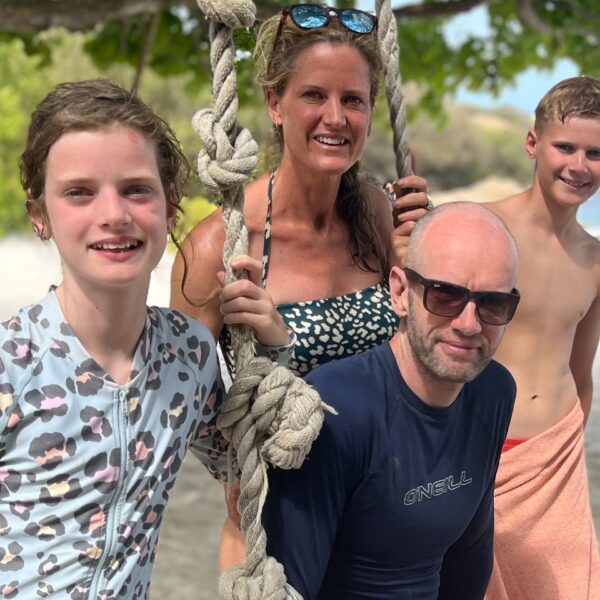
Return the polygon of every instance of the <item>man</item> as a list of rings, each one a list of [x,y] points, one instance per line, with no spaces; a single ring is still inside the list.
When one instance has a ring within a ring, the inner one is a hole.
[[[308,378],[326,401],[337,409],[339,416],[327,415],[322,432],[301,469],[294,471],[270,470],[270,491],[263,515],[270,553],[283,563],[289,581],[305,599],[413,599],[482,600],[491,571],[492,561],[494,479],[515,396],[515,382],[502,366],[490,360],[520,299],[516,290],[517,254],[514,241],[501,221],[484,207],[459,202],[435,209],[417,223],[409,243],[405,269],[393,267],[389,279],[393,307],[402,321],[393,340],[366,353],[320,367]]]

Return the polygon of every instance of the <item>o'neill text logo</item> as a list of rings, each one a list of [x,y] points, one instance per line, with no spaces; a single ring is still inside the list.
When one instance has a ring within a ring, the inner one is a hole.
[[[455,481],[455,477],[451,475],[447,477],[410,490],[404,495],[404,505],[409,506],[420,501],[444,494],[450,491],[454,491],[462,486],[468,485],[472,482],[472,478],[467,478],[466,472],[462,470],[459,481]]]

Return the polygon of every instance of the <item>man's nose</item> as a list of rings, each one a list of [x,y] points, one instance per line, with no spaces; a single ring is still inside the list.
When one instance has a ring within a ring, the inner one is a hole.
[[[460,314],[455,317],[452,322],[452,327],[464,334],[472,336],[482,331],[480,320],[477,314],[476,304],[474,300],[470,300],[466,305]]]

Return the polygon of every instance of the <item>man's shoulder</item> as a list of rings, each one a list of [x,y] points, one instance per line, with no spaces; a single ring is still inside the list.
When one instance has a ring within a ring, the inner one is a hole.
[[[347,392],[349,388],[361,387],[365,385],[374,385],[378,370],[384,372],[386,368],[385,353],[387,344],[383,344],[365,352],[326,363],[313,370],[305,379],[318,389],[337,390]]]
[[[485,369],[472,381],[465,385],[466,389],[476,393],[479,398],[482,395],[491,396],[497,399],[501,402],[506,401],[508,405],[512,406],[516,392],[516,383],[512,375],[506,367],[495,360],[491,360]]]
[[[353,423],[365,423],[370,422],[381,412],[386,400],[383,393],[384,382],[387,374],[389,345],[387,343],[363,353],[327,363],[312,371],[306,378],[307,382],[317,390],[325,402],[337,410],[341,419],[337,416],[333,417],[338,427],[342,422],[347,425]]]

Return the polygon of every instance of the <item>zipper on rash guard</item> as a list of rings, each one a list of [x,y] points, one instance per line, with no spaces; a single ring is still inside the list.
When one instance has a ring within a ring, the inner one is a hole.
[[[118,398],[118,429],[120,454],[119,459],[119,476],[116,488],[106,510],[106,528],[105,543],[102,555],[92,577],[88,598],[92,600],[98,597],[100,584],[108,559],[112,554],[118,538],[117,529],[121,520],[121,508],[123,501],[122,493],[125,481],[128,455],[127,448],[128,408],[127,399],[128,389],[119,389],[115,394]]]

